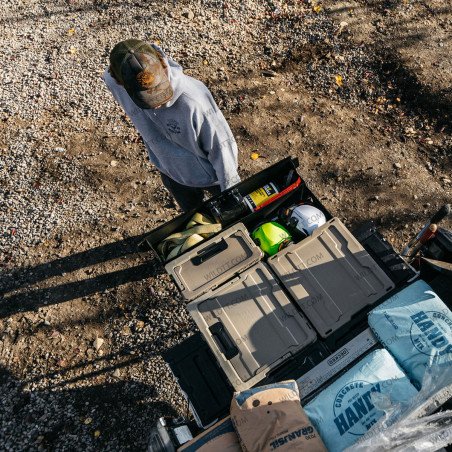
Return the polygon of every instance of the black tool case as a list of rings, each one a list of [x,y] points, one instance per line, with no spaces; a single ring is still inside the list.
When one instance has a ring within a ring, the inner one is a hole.
[[[380,267],[397,286],[407,282],[411,281],[418,276],[418,272],[411,266],[407,264],[404,260],[393,248],[377,229],[373,221],[367,221],[359,227],[353,230],[353,234],[356,238],[377,263]]]

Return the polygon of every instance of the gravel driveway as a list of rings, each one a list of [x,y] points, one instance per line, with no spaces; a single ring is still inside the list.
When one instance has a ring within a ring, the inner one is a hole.
[[[2,0],[0,9],[2,67],[0,89],[0,446],[1,450],[144,450],[151,424],[161,415],[186,414],[187,407],[159,354],[195,331],[182,300],[161,266],[136,248],[146,232],[178,214],[178,210],[161,184],[158,172],[149,163],[139,136],[100,80],[112,46],[120,40],[135,37],[157,42],[193,76],[206,82],[228,120],[239,144],[241,176],[246,177],[290,154],[300,158],[300,172],[330,211],[352,226],[372,218],[399,249],[437,207],[452,199],[451,85],[452,79],[450,30],[452,23],[451,8],[442,0],[271,1],[217,0],[162,2],[138,0]],[[253,150],[262,156],[256,160],[249,159]]]

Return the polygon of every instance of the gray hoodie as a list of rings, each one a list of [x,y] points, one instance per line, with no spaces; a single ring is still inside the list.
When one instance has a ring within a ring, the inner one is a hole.
[[[206,86],[201,82],[184,74],[180,65],[168,58],[158,46],[152,46],[161,53],[167,62],[169,79],[175,95],[168,103],[157,109],[142,109],[135,104],[122,86],[117,83],[109,73],[107,69],[102,77],[114,97],[132,121],[144,140],[151,162],[162,172],[180,184],[195,187],[205,187],[219,184],[222,191],[240,181],[237,171],[237,145],[230,129],[224,117]]]

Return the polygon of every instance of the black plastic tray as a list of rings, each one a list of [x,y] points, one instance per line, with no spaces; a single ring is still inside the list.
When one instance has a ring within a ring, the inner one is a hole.
[[[199,332],[163,353],[163,358],[169,366],[181,389],[187,397],[199,420],[203,427],[207,426],[216,420],[226,416],[229,412],[230,403],[234,392],[221,368],[217,364],[215,358]]]

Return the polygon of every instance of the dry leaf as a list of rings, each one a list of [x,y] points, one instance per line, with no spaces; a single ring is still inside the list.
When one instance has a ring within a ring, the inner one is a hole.
[[[74,35],[76,31],[75,28],[70,28],[67,33],[69,36],[73,36]]]
[[[343,77],[340,75],[336,75],[335,77],[335,81],[338,86],[341,87],[343,86]]]
[[[70,54],[74,55],[75,54],[77,53],[77,49],[73,46],[71,46],[69,50]]]
[[[100,436],[101,432],[98,430],[97,429],[94,433],[94,437],[97,438]]]
[[[319,13],[323,10],[323,7],[319,4],[314,4],[312,8],[314,12],[318,14]]]

